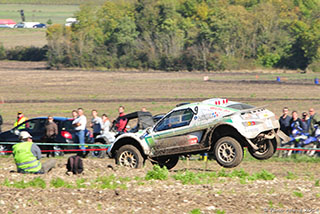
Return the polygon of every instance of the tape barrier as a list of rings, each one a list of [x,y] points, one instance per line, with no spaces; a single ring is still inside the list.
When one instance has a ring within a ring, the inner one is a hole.
[[[46,145],[53,146],[76,146],[95,147],[99,147],[100,148],[90,149],[66,149],[48,150],[42,150],[40,151],[44,153],[51,152],[69,152],[88,151],[101,151],[108,150],[108,148],[112,145],[108,144],[83,144],[85,145],[79,144],[71,144],[53,143],[35,143],[34,141],[34,144],[36,144],[40,146]],[[13,145],[20,142],[0,142],[0,145]],[[12,153],[12,151],[0,151],[0,153]],[[102,148],[101,147],[105,147],[107,148]]]
[[[288,150],[297,151],[312,151],[310,150],[314,151],[318,151],[316,152],[320,151],[320,148],[294,148],[284,147],[280,147],[276,149],[282,151]]]
[[[105,149],[78,149],[62,150],[41,150],[42,153],[53,152],[71,152],[86,151],[104,151],[108,150],[107,148]],[[0,151],[0,153],[12,153],[12,151]]]
[[[112,146],[109,144],[85,144],[84,146],[87,147],[107,147],[102,149],[101,148],[97,149],[73,149],[53,150],[42,150],[40,151],[45,153],[48,152],[57,152],[59,151],[64,152],[68,152],[87,151],[101,151],[108,150],[108,147]],[[280,147],[276,149],[282,151],[290,151],[288,150],[297,151],[314,151],[319,152],[320,150],[320,148],[300,148],[284,147]],[[40,146],[42,145],[57,146],[83,146],[82,144],[72,144],[54,143],[34,143]],[[0,145],[13,145],[20,142],[0,142]],[[12,153],[12,151],[0,151],[0,153]]]
[[[34,144],[41,145],[59,146],[84,146],[81,144],[71,144],[55,143],[41,143],[33,142]],[[109,144],[83,144],[87,147],[88,146],[96,147],[94,146],[101,147],[108,147],[111,145]],[[21,142],[0,142],[0,145],[13,145]]]

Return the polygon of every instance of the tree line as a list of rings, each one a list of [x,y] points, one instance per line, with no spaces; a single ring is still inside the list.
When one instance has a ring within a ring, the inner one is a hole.
[[[80,10],[75,15],[78,22],[71,27],[56,25],[49,27],[47,31],[48,48],[47,55],[49,66],[54,67],[91,67],[152,69],[172,71],[179,70],[216,70],[254,68],[258,67],[298,69],[310,69],[320,72],[320,1],[316,0],[134,0],[129,1],[107,1],[101,7],[88,4],[80,6]]]

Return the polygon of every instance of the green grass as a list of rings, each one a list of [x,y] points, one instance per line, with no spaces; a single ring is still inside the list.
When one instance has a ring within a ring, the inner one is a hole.
[[[293,192],[294,196],[301,198],[303,197],[303,193],[296,191]]]
[[[201,214],[202,213],[200,209],[196,208],[198,209],[194,209],[190,211],[190,214]]]
[[[28,182],[24,181],[24,179],[18,180],[20,181],[15,181],[11,182],[6,178],[2,185],[3,186],[11,187],[15,188],[24,189],[30,187],[40,188],[45,189],[46,187],[46,182],[42,179],[39,177],[37,177]]]
[[[30,22],[37,22],[46,23],[50,18],[54,24],[64,24],[66,19],[66,18],[73,17],[75,12],[79,10],[79,5],[42,5],[22,4],[0,4],[0,19],[11,19],[18,23],[21,22],[20,9],[24,9],[25,21]]]
[[[294,174],[294,173],[289,171],[287,176],[286,177],[287,179],[294,180],[298,178],[298,176]]]
[[[248,180],[249,181],[262,180],[273,180],[275,177],[275,175],[265,170],[251,174],[251,175],[243,170],[243,169],[238,170],[234,170],[228,173],[225,169],[221,169],[218,173],[214,172],[198,172],[196,173],[188,171],[188,170],[184,172],[179,172],[176,174],[172,176],[175,180],[180,180],[184,185],[189,184],[207,184],[215,182],[215,179],[220,177],[221,178],[227,177],[228,178],[239,178],[241,184],[246,184]],[[224,182],[225,180],[220,178],[219,182]]]
[[[40,4],[47,5],[77,5],[86,3],[101,4],[105,2],[107,0],[53,0],[55,1],[49,0],[2,0],[1,3],[6,4],[33,4],[42,5]]]
[[[44,29],[19,29],[3,28],[5,29],[0,29],[0,42],[6,49],[10,49],[19,46],[30,47],[28,46],[42,47],[47,44],[46,35],[46,30]]]
[[[158,180],[167,180],[168,178],[169,173],[166,167],[165,166],[162,168],[158,165],[154,165],[152,170],[148,171],[146,176],[145,177],[146,180],[153,180],[151,179]]]

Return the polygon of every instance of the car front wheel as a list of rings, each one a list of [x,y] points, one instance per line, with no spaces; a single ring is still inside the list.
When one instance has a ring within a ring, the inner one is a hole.
[[[123,145],[125,146],[120,147],[118,151],[116,153],[116,164],[132,168],[142,168],[144,162],[144,158],[142,156],[140,152],[135,146],[129,145]]]
[[[224,167],[229,168],[235,167],[240,164],[243,158],[243,149],[239,142],[233,138],[231,137],[221,137],[216,143],[214,147],[214,149],[216,160],[220,165]]]

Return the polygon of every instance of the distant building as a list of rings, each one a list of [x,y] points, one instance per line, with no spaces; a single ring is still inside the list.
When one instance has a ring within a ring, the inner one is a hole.
[[[0,19],[0,25],[5,25],[10,27],[11,28],[15,27],[13,26],[16,25],[16,22],[12,21],[14,20],[8,19]]]
[[[65,26],[70,26],[74,23],[77,23],[77,19],[75,18],[68,18],[67,17]]]

